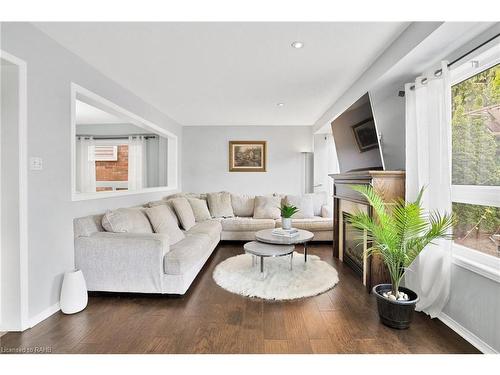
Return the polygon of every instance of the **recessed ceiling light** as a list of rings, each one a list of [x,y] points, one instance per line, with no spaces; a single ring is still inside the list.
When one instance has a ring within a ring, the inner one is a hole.
[[[294,48],[299,49],[303,47],[304,45],[304,43],[299,41],[295,41],[290,45]]]
[[[277,103],[278,108],[279,107],[283,107],[284,105],[284,103]]]

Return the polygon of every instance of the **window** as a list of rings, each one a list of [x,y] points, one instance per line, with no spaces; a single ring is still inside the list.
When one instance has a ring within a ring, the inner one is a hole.
[[[453,74],[455,83],[452,88],[452,208],[457,218],[457,223],[454,229],[454,243],[460,247],[500,258],[500,63],[500,46],[497,45],[459,67]]]
[[[169,132],[89,91],[72,83],[72,196],[73,200],[93,199],[117,195],[173,190],[177,189],[177,137]]]

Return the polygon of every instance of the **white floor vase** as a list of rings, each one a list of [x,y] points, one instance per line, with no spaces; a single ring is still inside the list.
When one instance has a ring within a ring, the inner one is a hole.
[[[290,271],[290,258],[287,256],[275,258],[264,258],[264,274],[260,273],[259,261],[256,266],[252,266],[252,255],[244,254],[229,258],[217,265],[213,273],[213,278],[218,285],[231,292],[245,296],[273,300],[289,300],[318,295],[334,287],[339,281],[337,272],[333,267],[316,256],[309,254],[307,263],[304,263],[304,254],[294,253],[293,267]]]
[[[81,270],[73,270],[73,271],[65,273],[61,290],[60,301],[60,306],[63,313],[68,314],[73,314],[82,311],[87,306],[88,300],[88,295],[85,280]]]

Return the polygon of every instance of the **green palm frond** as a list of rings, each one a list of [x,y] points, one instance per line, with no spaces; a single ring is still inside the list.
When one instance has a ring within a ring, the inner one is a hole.
[[[372,218],[365,212],[359,212],[348,215],[347,219],[355,228],[360,229],[372,245],[367,251],[368,255],[380,255],[387,267],[391,276],[394,292],[398,290],[400,282],[406,270],[425,247],[437,239],[451,239],[450,231],[454,224],[454,216],[435,212],[426,213],[420,204],[424,190],[422,187],[415,202],[407,202],[401,199],[391,202],[389,206],[384,202],[383,197],[377,193],[372,186],[354,186],[353,189],[363,195],[373,207],[374,213]]]

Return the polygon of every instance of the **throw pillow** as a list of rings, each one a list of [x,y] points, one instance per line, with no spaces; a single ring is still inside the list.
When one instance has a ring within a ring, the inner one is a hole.
[[[120,208],[112,211],[110,210],[105,213],[102,219],[102,225],[105,230],[109,232],[120,233],[153,233],[150,222],[142,209],[136,208]]]
[[[179,219],[181,226],[186,230],[188,230],[195,225],[195,219],[193,211],[190,204],[186,198],[175,198],[168,201],[172,203],[172,204],[176,214]]]
[[[188,197],[187,199],[192,208],[196,223],[197,222],[205,221],[211,219],[211,216],[209,211],[208,208],[206,200],[203,199],[193,198]]]
[[[173,245],[186,237],[180,229],[178,225],[177,219],[175,215],[167,205],[163,204],[164,205],[157,205],[151,208],[146,209],[145,212],[149,219],[155,233],[162,233],[168,235],[169,243],[171,245]]]
[[[167,207],[170,211],[174,217],[176,221],[178,226],[180,225],[179,219],[178,218],[173,207],[171,200],[159,200],[157,201],[153,201],[148,203],[147,206],[150,208],[160,205],[163,205]]]
[[[219,192],[215,193],[207,193],[207,199],[208,205],[212,218],[221,218],[234,217],[233,209],[231,203],[231,196],[229,192]]]
[[[332,207],[327,205],[323,205],[321,209],[321,217],[326,218],[333,218],[333,209]]]
[[[297,196],[291,195],[287,195],[286,198],[287,204],[295,206],[300,210],[291,217],[293,218],[310,218],[314,217],[314,210],[313,197],[310,195]]]
[[[249,217],[253,216],[254,208],[254,204],[255,198],[254,196],[242,195],[231,194],[231,202],[233,210],[235,216],[242,217]]]
[[[280,218],[281,214],[280,208],[281,204],[281,200],[280,197],[270,196],[256,196],[255,199],[254,213],[253,217],[256,219],[276,219]]]
[[[321,214],[322,206],[328,204],[328,193],[326,192],[318,192],[314,193],[309,193],[304,195],[307,196],[311,196],[313,200],[314,217],[315,216],[321,216]]]

